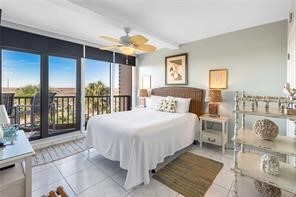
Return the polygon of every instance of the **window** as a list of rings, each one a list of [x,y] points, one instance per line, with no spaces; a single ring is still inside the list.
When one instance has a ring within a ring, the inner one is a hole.
[[[1,50],[2,56],[2,92],[1,101],[6,107],[9,116],[12,123],[20,124],[21,127],[24,131],[28,132],[30,136],[40,136],[40,125],[41,121],[40,114],[40,87],[41,55],[33,53],[9,50],[4,49]]]
[[[111,112],[110,101],[110,87],[111,82],[110,78],[111,67],[111,63],[102,61],[87,59],[85,61],[85,115],[86,121],[92,115],[109,113]]]
[[[114,111],[125,111],[130,110],[131,105],[132,87],[132,67],[127,65],[119,64],[115,64],[114,72],[114,86],[113,90],[114,98]]]
[[[77,82],[76,78],[77,74],[76,65],[77,64],[75,59],[58,57],[54,56],[49,56],[48,61],[49,70],[48,75],[49,79],[48,102],[48,117],[49,135],[55,134],[60,132],[64,132],[71,131],[79,129],[76,124],[77,120],[77,116],[79,116],[76,106],[77,100],[77,88],[76,86]]]

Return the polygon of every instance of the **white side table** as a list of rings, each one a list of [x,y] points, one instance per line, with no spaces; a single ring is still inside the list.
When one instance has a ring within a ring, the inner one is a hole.
[[[6,191],[15,189],[10,187],[16,186],[16,182],[19,182],[19,180],[16,176],[18,168],[18,163],[23,163],[23,170],[25,178],[25,183],[24,194],[21,196],[31,197],[32,193],[32,157],[35,153],[30,143],[22,130],[16,132],[18,133],[17,138],[13,145],[6,145],[6,147],[0,149],[0,167],[4,167],[12,164],[16,164],[16,166],[10,169],[6,169],[10,172],[6,173],[0,173],[0,186],[1,190],[0,193],[7,197],[7,195],[2,194]]]
[[[203,141],[204,142],[214,144],[222,147],[222,152],[224,155],[225,149],[226,146],[227,148],[228,140],[228,122],[229,118],[225,116],[214,117],[209,115],[210,114],[204,114],[198,118],[200,118],[200,147],[202,148]],[[211,122],[220,123],[222,128],[221,130],[217,130],[212,128],[208,128],[208,122]]]

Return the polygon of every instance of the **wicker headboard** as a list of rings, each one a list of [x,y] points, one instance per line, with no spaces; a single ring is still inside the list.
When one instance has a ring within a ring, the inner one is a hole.
[[[152,89],[151,93],[152,95],[161,96],[169,96],[187,98],[191,98],[190,108],[189,111],[198,115],[198,116],[202,114],[204,97],[204,90],[195,88],[187,87],[162,87],[158,88]]]

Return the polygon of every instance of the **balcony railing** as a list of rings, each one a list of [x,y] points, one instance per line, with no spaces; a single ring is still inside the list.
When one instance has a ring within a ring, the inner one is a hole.
[[[49,123],[50,129],[57,129],[55,130],[64,129],[68,129],[75,128],[76,120],[76,96],[55,96],[53,106],[49,111]],[[88,117],[98,114],[103,114],[111,112],[111,106],[110,104],[111,100],[110,96],[85,96],[85,115],[86,121],[90,118]],[[17,118],[16,122],[23,126],[31,127],[33,121],[32,116],[32,113],[22,113],[25,112],[30,112],[33,108],[33,97],[14,97],[14,105],[19,107],[19,116],[16,116]],[[130,110],[131,106],[131,97],[128,95],[114,95],[114,101],[113,105],[116,112]],[[40,117],[37,111],[34,121],[39,122]],[[38,106],[37,109],[41,109]]]

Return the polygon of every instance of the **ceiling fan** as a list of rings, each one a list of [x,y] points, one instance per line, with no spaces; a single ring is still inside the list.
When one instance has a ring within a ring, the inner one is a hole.
[[[152,52],[156,50],[156,47],[152,45],[146,44],[144,44],[148,42],[148,39],[142,35],[138,35],[130,36],[129,34],[131,30],[131,28],[127,27],[125,27],[124,30],[126,34],[125,36],[121,36],[119,39],[108,36],[101,36],[101,38],[102,38],[109,41],[113,43],[115,43],[115,45],[107,46],[100,49],[104,50],[108,50],[111,51],[116,50],[124,54],[129,55],[133,55],[136,51],[143,52]]]

